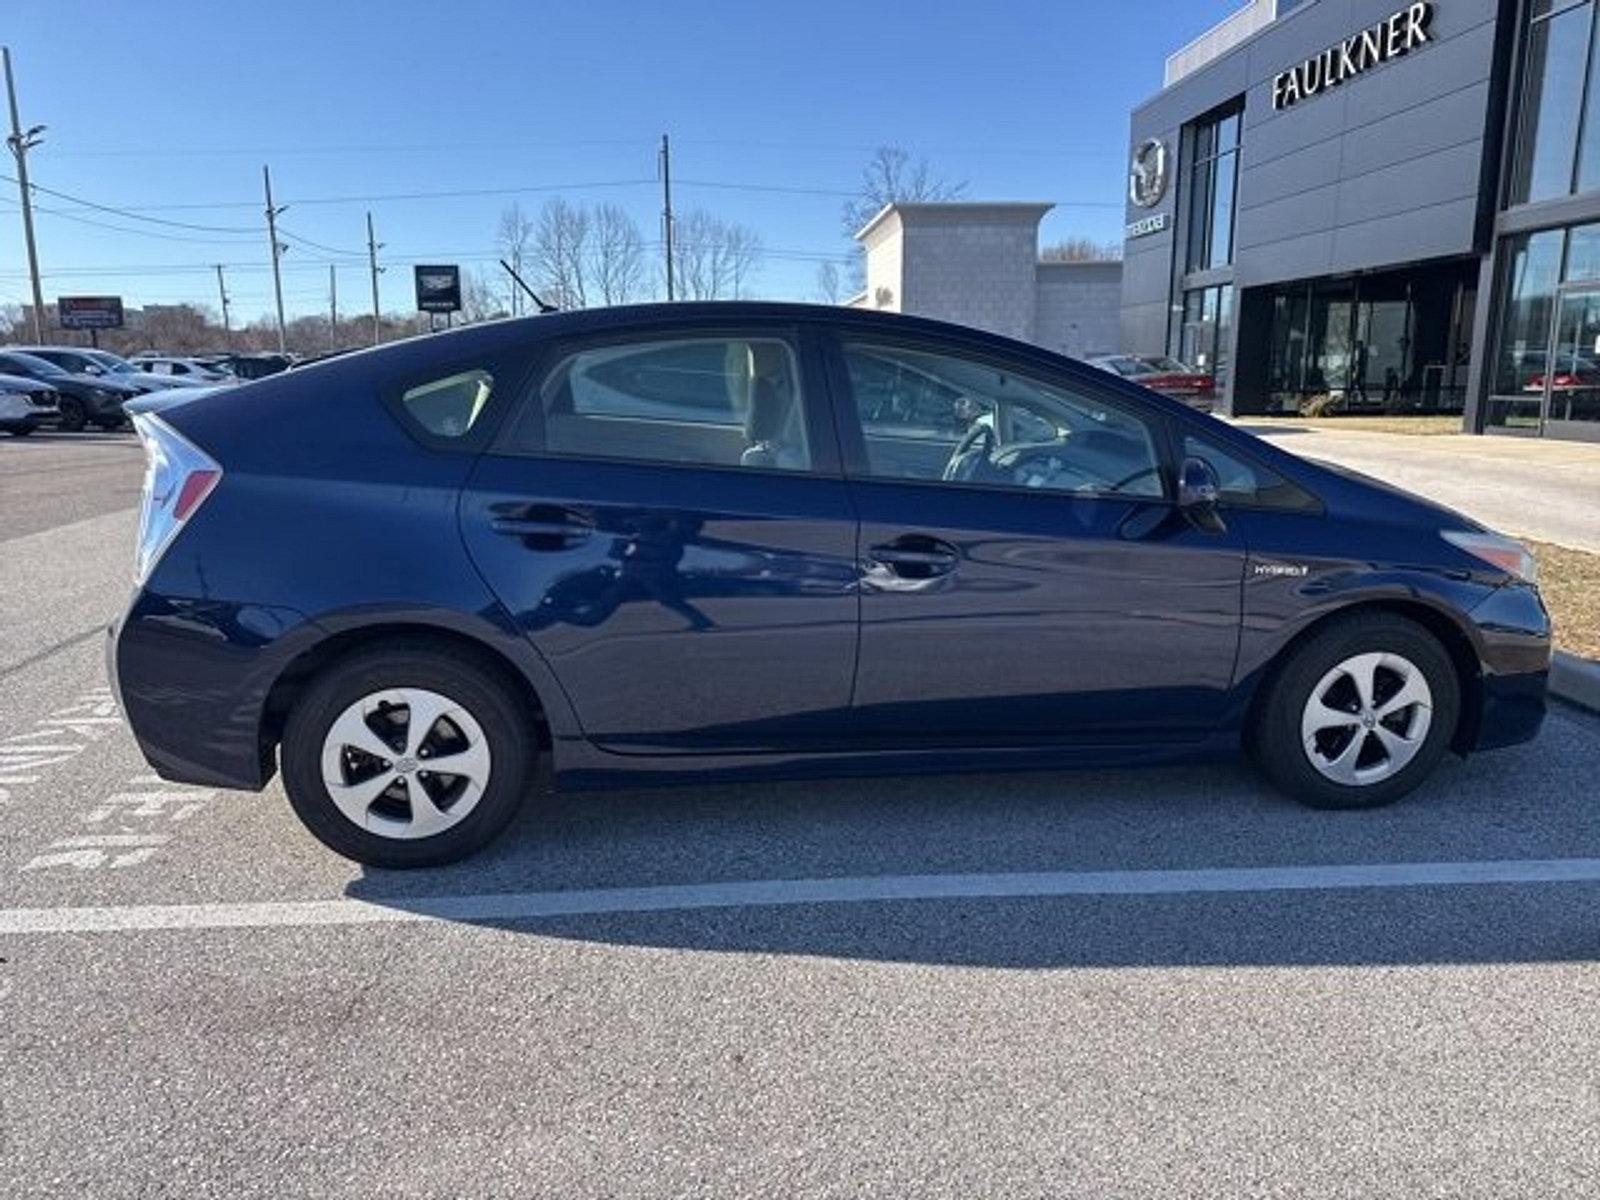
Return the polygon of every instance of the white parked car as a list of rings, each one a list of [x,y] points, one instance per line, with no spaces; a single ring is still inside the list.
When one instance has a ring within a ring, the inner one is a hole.
[[[0,374],[0,431],[21,437],[28,435],[45,422],[54,420],[59,416],[55,392],[39,380]]]
[[[232,382],[233,377],[219,368],[191,358],[172,356],[141,355],[132,360],[139,370],[163,378],[169,378],[188,383],[213,384]]]

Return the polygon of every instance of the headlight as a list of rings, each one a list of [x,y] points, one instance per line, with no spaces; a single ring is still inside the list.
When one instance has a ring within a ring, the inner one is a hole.
[[[1440,535],[1447,541],[1477,558],[1528,583],[1537,583],[1537,561],[1529,550],[1521,543],[1513,539],[1496,533],[1443,530]]]

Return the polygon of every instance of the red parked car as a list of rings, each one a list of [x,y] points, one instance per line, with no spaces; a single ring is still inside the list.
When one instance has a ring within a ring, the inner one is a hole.
[[[1088,359],[1091,365],[1121,376],[1150,389],[1178,400],[1201,411],[1210,412],[1215,400],[1215,379],[1211,374],[1198,370],[1170,357],[1158,355],[1104,355]]]

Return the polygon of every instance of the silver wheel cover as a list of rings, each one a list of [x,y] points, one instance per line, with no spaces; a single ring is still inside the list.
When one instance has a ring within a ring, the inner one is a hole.
[[[396,688],[373,693],[348,706],[327,730],[321,754],[322,780],[335,806],[352,823],[376,836],[413,841],[441,834],[464,820],[480,801],[491,774],[491,757],[484,731],[466,709],[446,696],[420,688]]]
[[[1340,785],[1360,787],[1379,783],[1399,773],[1415,756],[1425,742],[1432,720],[1432,694],[1423,672],[1404,656],[1386,652],[1372,652],[1351,656],[1327,672],[1311,691],[1302,716],[1302,744],[1309,761],[1322,776]]]

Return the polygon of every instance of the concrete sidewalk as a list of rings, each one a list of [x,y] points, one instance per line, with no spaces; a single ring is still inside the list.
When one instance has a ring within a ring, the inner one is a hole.
[[[1600,554],[1600,444],[1466,435],[1424,436],[1340,429],[1338,420],[1300,423],[1243,418],[1233,424],[1297,455],[1350,467],[1449,506],[1504,532]]]

